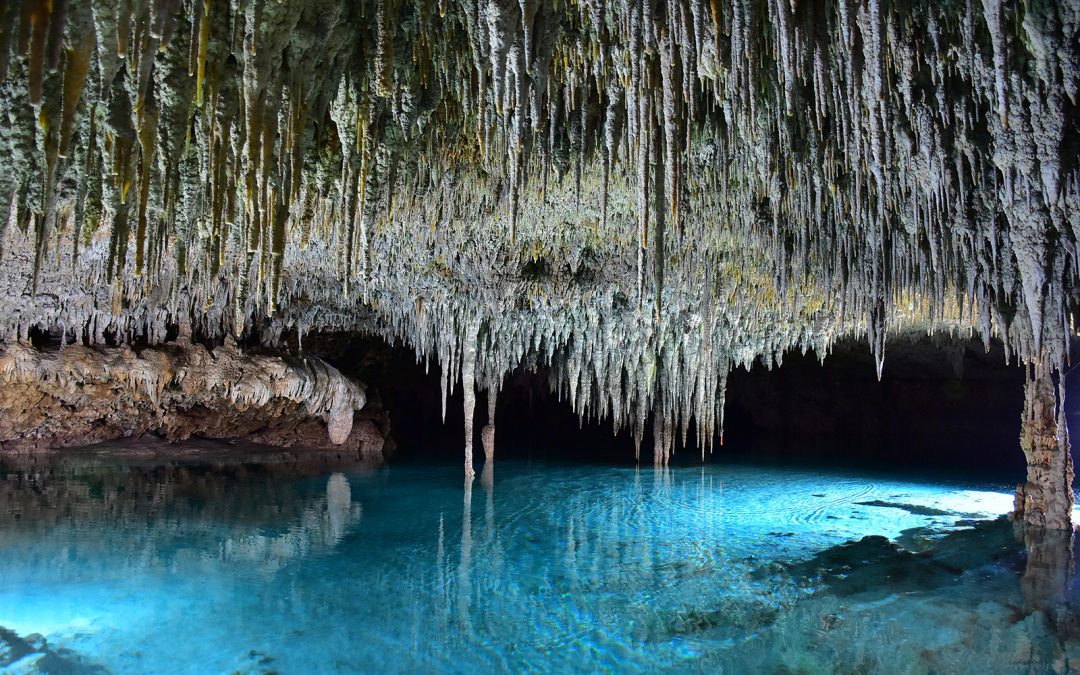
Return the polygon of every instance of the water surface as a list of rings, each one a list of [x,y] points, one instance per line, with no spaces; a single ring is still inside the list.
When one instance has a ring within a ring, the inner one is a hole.
[[[723,464],[662,470],[499,461],[465,490],[456,464],[369,468],[328,463],[193,457],[172,461],[95,451],[37,464],[8,461],[0,465],[0,625],[23,636],[39,632],[53,649],[71,650],[73,659],[114,672],[592,672],[1036,672],[1066,668],[1080,653],[1073,616],[1069,542],[1044,547],[1038,574],[1029,571],[1025,545],[1001,516],[1012,508],[1007,485],[888,479],[880,474]]]

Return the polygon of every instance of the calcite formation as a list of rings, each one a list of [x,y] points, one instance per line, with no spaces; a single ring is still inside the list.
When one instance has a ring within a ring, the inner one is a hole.
[[[11,341],[37,328],[91,345],[106,341],[160,343],[174,325],[189,323],[198,337],[214,344],[228,337],[274,345],[315,330],[366,331],[405,341],[441,366],[446,391],[463,384],[470,419],[476,387],[495,391],[513,368],[543,365],[579,415],[607,418],[641,442],[650,421],[666,452],[693,426],[704,450],[721,438],[726,374],[737,364],[778,364],[787,349],[814,350],[823,357],[837,338],[864,334],[882,371],[886,336],[899,330],[956,331],[1004,340],[1009,357],[1055,369],[1066,363],[1076,297],[1080,228],[1080,0],[905,2],[897,0],[360,0],[10,0],[0,23],[0,256],[0,339]]]
[[[247,437],[254,441],[278,446],[335,447],[368,459],[381,460],[386,430],[378,416],[359,415],[367,402],[363,389],[329,365],[313,357],[287,360],[280,357],[243,354],[230,343],[211,350],[182,341],[140,350],[72,345],[49,353],[16,342],[0,349],[0,451],[13,452],[47,449],[152,433],[170,440],[184,440],[194,435],[209,438]]]
[[[1069,433],[1065,422],[1064,383],[1055,384],[1047,368],[1041,367],[1029,372],[1025,386],[1025,400],[1021,428],[1021,445],[1027,464],[1027,481],[1017,488],[1015,500],[1015,515],[1025,523],[1038,527],[1060,530],[1070,528],[1074,500],[1073,489],[1074,469],[1070,450]]]

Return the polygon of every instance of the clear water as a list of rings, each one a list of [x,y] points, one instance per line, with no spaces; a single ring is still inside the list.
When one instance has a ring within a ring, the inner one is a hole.
[[[1004,486],[890,480],[877,475],[725,465],[665,470],[498,462],[464,491],[458,466],[397,466],[375,470],[280,463],[186,462],[110,458],[99,453],[44,466],[0,466],[0,625],[24,635],[34,633],[112,672],[527,672],[1042,672],[1080,662],[1069,599],[1074,592],[1063,565],[1071,547],[1026,576],[1026,549],[1000,515],[1011,509],[1011,497]],[[877,534],[901,544],[903,551],[880,539],[841,545]]]

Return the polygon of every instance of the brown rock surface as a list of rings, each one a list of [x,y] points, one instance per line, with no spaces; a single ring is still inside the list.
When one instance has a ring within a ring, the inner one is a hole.
[[[1072,530],[1071,518],[1073,505],[1072,486],[1074,475],[1067,428],[1064,422],[1064,388],[1055,386],[1048,368],[1038,367],[1029,373],[1025,388],[1025,399],[1021,430],[1021,446],[1027,462],[1027,482],[1018,486],[1015,499],[1015,517],[1028,525],[1060,530]]]
[[[146,349],[69,346],[60,350],[40,351],[25,343],[0,345],[0,452],[26,452],[85,444],[152,433],[176,442],[195,436],[210,438],[245,438],[254,442],[283,447],[298,446],[352,450],[368,459],[381,459],[388,426],[377,405],[365,407],[367,399],[363,388],[317,357],[298,358],[244,353],[231,341],[212,350],[183,340]]]

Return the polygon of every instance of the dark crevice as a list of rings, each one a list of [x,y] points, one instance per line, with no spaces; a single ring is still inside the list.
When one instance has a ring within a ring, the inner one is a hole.
[[[890,361],[881,382],[877,381],[872,354],[864,341],[841,342],[822,364],[815,354],[787,354],[781,368],[736,369],[728,380],[724,443],[706,454],[705,462],[743,460],[857,465],[907,472],[934,471],[1013,482],[1023,474],[1024,462],[1018,444],[1024,373],[1020,365],[1006,365],[1001,345],[995,342],[988,353],[979,340],[892,340],[888,346]],[[460,461],[464,431],[461,384],[447,398],[445,424],[442,419],[439,366],[418,364],[412,351],[404,345],[391,346],[376,338],[355,339],[339,333],[305,337],[305,350],[318,355],[377,390],[390,413],[394,437],[400,448],[394,461],[435,460]],[[615,434],[609,421],[593,419],[580,420],[566,401],[550,391],[548,369],[531,372],[518,368],[504,381],[496,413],[496,457],[581,461],[630,466],[634,463],[633,435],[627,429]],[[677,432],[674,464],[689,467],[701,463],[701,453],[692,424],[685,445]],[[486,392],[477,393],[474,444],[480,464],[480,431],[487,422]],[[652,428],[646,424],[641,453],[641,465],[652,464]]]

